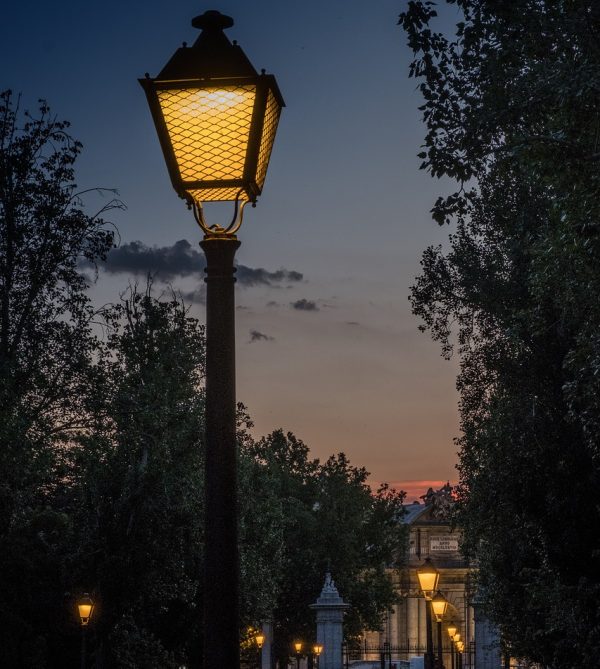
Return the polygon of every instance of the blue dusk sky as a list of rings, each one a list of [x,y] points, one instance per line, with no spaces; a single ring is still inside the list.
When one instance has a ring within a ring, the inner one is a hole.
[[[189,21],[209,8],[231,15],[236,23],[226,34],[237,40],[256,68],[275,74],[287,105],[283,112],[262,197],[255,209],[248,208],[239,236],[237,300],[237,392],[255,421],[256,436],[280,427],[295,432],[319,459],[343,450],[354,464],[366,466],[375,481],[388,481],[410,490],[410,500],[429,482],[456,480],[454,439],[458,434],[456,361],[443,361],[437,344],[418,331],[419,321],[411,314],[408,297],[424,247],[445,242],[449,231],[434,224],[429,213],[435,198],[452,187],[420,171],[417,155],[425,133],[420,117],[417,83],[407,78],[411,55],[397,19],[407,0],[253,0],[226,0],[202,6],[197,0],[87,3],[64,0],[58,3],[14,2],[4,9],[0,33],[1,87],[22,93],[22,107],[34,109],[38,98],[46,98],[56,116],[72,121],[71,133],[85,145],[76,171],[79,188],[114,187],[128,208],[110,216],[119,229],[122,247],[111,272],[103,271],[91,293],[98,302],[116,301],[129,282],[143,279],[149,263],[168,268],[156,277],[157,290],[168,284],[191,298],[191,313],[203,319],[202,260],[197,255],[201,232],[187,208],[172,190],[142,89],[136,80],[148,72],[154,77],[183,40],[192,43],[198,34]],[[231,202],[209,208],[210,223],[229,220]],[[449,26],[459,17],[446,13],[442,21]],[[89,212],[103,202],[90,195]]]

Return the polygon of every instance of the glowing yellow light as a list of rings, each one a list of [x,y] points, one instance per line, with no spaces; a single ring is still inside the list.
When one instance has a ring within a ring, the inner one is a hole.
[[[439,572],[434,566],[429,558],[426,558],[425,563],[417,571],[417,575],[420,587],[426,597],[430,596],[437,588],[437,586],[439,579]]]
[[[94,604],[92,600],[85,594],[77,603],[78,612],[81,620],[81,625],[88,625],[90,619],[92,614]]]
[[[262,648],[263,644],[264,644],[265,636],[262,634],[257,634],[255,637],[255,641],[258,647],[258,648]]]
[[[455,635],[457,632],[457,627],[454,625],[452,624],[448,626],[447,631],[450,638],[453,639]]]
[[[315,655],[319,656],[321,653],[323,649],[323,646],[318,644],[313,647],[313,651]]]
[[[439,591],[431,601],[432,609],[434,614],[438,620],[441,620],[447,610],[448,602]]]
[[[295,641],[294,646],[296,653],[300,653],[302,649],[302,642],[296,642]]]
[[[157,91],[160,106],[181,179],[188,182],[243,179],[256,91],[255,85],[248,85],[221,89],[209,89],[189,88]]]
[[[456,633],[453,638],[454,641],[458,644],[460,641],[461,637],[460,633]]]

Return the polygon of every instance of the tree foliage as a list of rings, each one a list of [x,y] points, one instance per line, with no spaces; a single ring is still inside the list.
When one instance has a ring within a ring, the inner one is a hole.
[[[480,589],[511,653],[557,668],[593,666],[600,647],[598,611],[592,602],[599,595],[600,538],[597,533],[600,511],[596,502],[599,477],[598,327],[600,320],[597,297],[600,286],[600,151],[600,8],[595,2],[534,0],[503,3],[480,0],[448,1],[463,14],[453,35],[435,30],[435,3],[411,1],[400,19],[415,55],[410,74],[420,79],[426,133],[422,169],[458,180],[457,192],[437,200],[432,213],[436,222],[456,224],[447,251],[433,247],[424,251],[421,274],[412,290],[413,308],[449,357],[456,350],[462,360],[458,382],[461,415],[460,470],[461,522],[465,529],[465,548],[479,559]]]

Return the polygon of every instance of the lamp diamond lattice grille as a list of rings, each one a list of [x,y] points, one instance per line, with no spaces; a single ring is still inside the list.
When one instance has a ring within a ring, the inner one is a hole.
[[[265,179],[270,156],[280,115],[281,109],[272,91],[269,90],[262,134],[258,158],[257,172],[256,179],[258,186],[262,189]]]
[[[159,103],[183,182],[242,179],[256,92],[255,85],[217,88],[193,88],[158,91]],[[205,193],[204,199],[224,199],[224,192],[207,198]],[[230,191],[234,200],[239,189],[220,189]]]

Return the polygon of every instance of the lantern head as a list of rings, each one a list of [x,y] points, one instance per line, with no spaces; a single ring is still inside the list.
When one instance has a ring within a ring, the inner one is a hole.
[[[94,605],[92,600],[86,592],[77,602],[78,611],[82,626],[87,626],[89,623],[93,613]]]
[[[438,591],[432,599],[431,602],[432,609],[437,621],[440,622],[445,614],[447,609],[448,603],[444,596]]]
[[[430,598],[436,590],[439,579],[439,573],[433,564],[430,558],[426,558],[422,566],[417,571],[417,575],[419,582],[420,588],[427,599]]]
[[[255,636],[255,641],[259,649],[263,646],[265,638],[265,634],[260,633]]]
[[[294,645],[295,651],[298,655],[301,652],[302,648],[302,642],[295,642]]]
[[[284,102],[273,75],[257,72],[239,46],[231,43],[223,31],[234,24],[231,18],[212,10],[192,20],[192,25],[202,31],[195,43],[190,47],[185,44],[178,49],[156,78],[139,79],[148,100],[171,180],[176,192],[190,204],[196,202],[238,200],[254,202],[261,193],[280,115]]]
[[[450,638],[453,639],[458,629],[454,623],[450,623],[447,628],[447,631]]]

